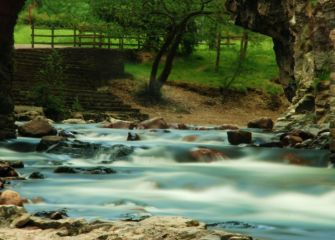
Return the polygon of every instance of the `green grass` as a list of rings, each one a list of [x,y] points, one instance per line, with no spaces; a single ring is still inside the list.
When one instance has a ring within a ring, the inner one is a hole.
[[[229,81],[236,69],[237,65],[239,50],[239,46],[237,43],[235,46],[225,47],[222,48],[221,63],[218,74],[214,70],[216,55],[215,51],[211,51],[202,48],[197,50],[191,57],[185,58],[177,58],[174,64],[173,70],[169,79],[172,82],[183,82],[191,84],[200,85],[218,88],[224,86],[225,81]],[[255,44],[251,44],[248,50],[247,58],[242,67],[240,75],[230,87],[232,89],[243,91],[249,88],[261,90],[272,94],[277,93],[282,91],[280,87],[272,83],[270,80],[279,76],[278,69],[274,56],[272,40],[268,39],[261,43]],[[134,76],[139,81],[145,81],[148,79],[151,67],[151,63],[136,64],[128,63],[126,66],[126,71]]]
[[[226,46],[222,47],[221,62],[220,68],[218,74],[214,70],[216,55],[215,51],[211,51],[202,46],[191,56],[187,58],[177,58],[171,75],[168,81],[177,82],[184,82],[192,84],[213,87],[219,87],[224,86],[225,81],[229,80],[233,74],[236,68],[239,51],[239,42],[234,46]],[[271,39],[267,39],[258,44],[250,43],[247,58],[242,67],[240,76],[236,80],[230,87],[235,90],[244,91],[249,88],[257,89],[272,93],[277,93],[281,91],[281,88],[269,81],[279,75],[276,63]],[[135,64],[128,63],[126,66],[126,71],[131,74],[139,81],[147,81],[151,67],[151,63]],[[31,30],[29,26],[25,25],[17,25],[15,29],[15,40],[16,44],[31,44]],[[73,34],[73,30],[57,30],[56,33],[64,35]],[[69,38],[55,38],[56,43],[69,41]],[[36,34],[50,34],[50,30],[37,30]],[[36,38],[37,41],[49,40],[51,39]]]

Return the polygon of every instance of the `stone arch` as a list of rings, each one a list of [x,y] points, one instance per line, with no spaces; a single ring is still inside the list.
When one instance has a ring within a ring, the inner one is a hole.
[[[329,34],[331,29],[335,28],[335,1],[331,0],[319,0],[316,5],[312,5],[311,1],[307,0],[275,0],[273,1],[261,0],[250,1],[246,0],[227,0],[226,5],[227,9],[231,12],[236,24],[249,29],[272,37],[273,39],[277,62],[280,70],[280,78],[287,97],[292,103],[287,115],[282,120],[287,123],[282,125],[293,124],[291,128],[295,127],[293,121],[307,123],[329,123],[331,110],[330,96],[330,72],[332,67],[330,63],[333,54],[331,41],[329,39]],[[317,80],[325,77],[325,75],[329,75],[325,81],[320,81],[316,84]]]
[[[14,28],[17,20],[18,14],[23,7],[25,0],[0,0],[0,140],[11,138],[16,138],[15,129],[13,113],[13,103],[11,95],[11,85],[13,77],[12,54],[13,46],[14,42],[13,37]]]

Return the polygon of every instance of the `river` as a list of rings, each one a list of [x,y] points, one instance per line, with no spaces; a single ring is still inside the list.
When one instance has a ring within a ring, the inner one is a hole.
[[[214,228],[223,228],[229,231],[247,233],[258,239],[277,240],[303,240],[332,239],[335,235],[335,170],[324,165],[329,152],[320,150],[302,150],[230,146],[225,131],[137,130],[131,131],[141,136],[141,141],[127,142],[126,138],[129,130],[104,129],[94,125],[56,125],[57,128],[76,132],[76,139],[103,147],[91,150],[87,156],[69,152],[55,153],[40,153],[33,151],[39,139],[21,138],[3,143],[0,147],[0,158],[8,160],[23,160],[26,168],[18,170],[24,176],[28,176],[33,172],[39,171],[45,175],[45,179],[18,181],[13,181],[8,187],[19,192],[28,199],[39,197],[44,198],[42,203],[25,205],[30,212],[66,208],[70,217],[84,217],[90,220],[98,218],[111,219],[135,219],[153,215],[175,215],[184,216],[204,221]],[[102,166],[113,168],[118,173],[103,175],[81,174],[57,174],[52,171],[59,165],[87,168]],[[212,162],[195,162],[190,156],[189,152],[200,147],[220,150],[230,159],[223,158]],[[295,154],[309,162],[311,166],[298,166],[289,164],[282,159],[287,154]],[[254,137],[256,142],[268,141],[273,135],[266,133],[255,132]],[[129,146],[130,154],[118,154],[115,145]],[[183,141],[184,137],[196,135],[197,139],[193,142]]]

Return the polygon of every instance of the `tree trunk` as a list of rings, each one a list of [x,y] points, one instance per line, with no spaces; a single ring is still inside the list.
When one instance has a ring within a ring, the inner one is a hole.
[[[25,0],[1,0],[0,3],[0,140],[11,138],[15,138],[15,128],[13,114],[14,105],[11,96],[11,88],[13,76],[12,53],[14,41],[13,36],[14,29],[19,11],[20,11],[24,4]]]
[[[182,26],[181,28],[178,32],[170,49],[167,55],[166,61],[163,69],[158,79],[158,81],[161,88],[166,82],[172,70],[174,58],[175,58],[178,48],[179,44],[181,43],[184,31],[184,29]]]
[[[150,94],[154,97],[158,96],[160,93],[161,86],[159,86],[159,82],[157,80],[157,76],[159,65],[164,54],[167,52],[175,37],[176,31],[175,29],[174,29],[170,31],[165,40],[162,46],[156,56],[153,63],[151,70],[150,78],[149,83],[149,94]]]

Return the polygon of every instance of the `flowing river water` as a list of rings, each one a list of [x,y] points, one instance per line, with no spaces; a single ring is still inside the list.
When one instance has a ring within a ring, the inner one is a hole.
[[[28,199],[39,197],[43,198],[43,202],[36,204],[29,204],[25,207],[31,212],[66,208],[70,217],[84,217],[90,220],[98,218],[109,219],[135,219],[153,215],[173,215],[184,216],[204,221],[214,228],[222,228],[229,231],[247,233],[258,239],[279,240],[302,240],[335,239],[335,170],[324,166],[329,152],[320,150],[302,150],[232,146],[227,142],[226,131],[134,130],[141,137],[141,141],[126,142],[128,130],[104,129],[94,125],[56,125],[57,128],[77,132],[76,140],[94,144],[102,148],[89,149],[89,145],[82,150],[82,154],[68,152],[40,153],[33,151],[40,139],[20,138],[0,145],[0,158],[8,160],[23,160],[26,168],[19,170],[21,175],[28,176],[33,172],[39,171],[45,175],[45,179],[36,180],[14,181],[9,186]],[[100,175],[84,174],[57,174],[52,171],[59,165],[87,168],[99,166],[109,167],[115,170],[115,174]],[[212,162],[195,162],[190,156],[190,151],[200,147],[220,150],[230,159],[223,158]],[[308,161],[314,167],[290,165],[283,160],[283,155],[294,154]],[[274,135],[263,133],[254,133],[255,142],[267,141]],[[184,136],[197,135],[195,142],[183,141]],[[120,154],[120,148],[114,145],[128,146],[128,154]]]

